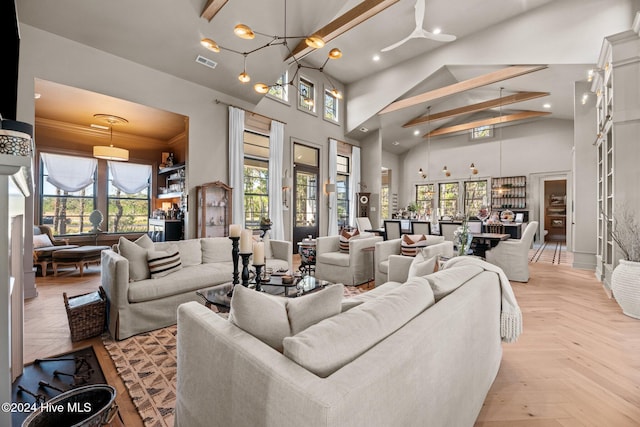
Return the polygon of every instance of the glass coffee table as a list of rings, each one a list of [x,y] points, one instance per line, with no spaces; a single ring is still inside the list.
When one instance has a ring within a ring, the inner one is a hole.
[[[266,282],[261,282],[261,291],[274,295],[279,295],[287,297],[297,297],[320,290],[333,283],[327,281],[321,280],[309,275],[304,275],[301,277],[294,277],[293,283],[288,284],[282,283],[282,276],[271,276],[270,280]],[[233,283],[226,283],[198,290],[195,292],[202,300],[206,307],[211,308],[216,308],[218,312],[228,312],[230,307],[232,296],[230,292],[233,288]],[[255,289],[255,284],[253,283],[249,286]],[[243,286],[239,284],[235,286]]]

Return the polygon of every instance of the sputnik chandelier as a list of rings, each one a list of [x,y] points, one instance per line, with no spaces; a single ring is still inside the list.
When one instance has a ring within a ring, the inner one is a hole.
[[[251,77],[247,72],[247,60],[248,56],[269,47],[282,45],[286,48],[290,56],[297,65],[297,69],[293,76],[290,80],[278,82],[270,85],[261,82],[254,84],[254,89],[257,93],[264,94],[268,93],[271,88],[276,87],[284,87],[290,85],[297,89],[294,83],[300,69],[305,68],[316,70],[320,72],[328,81],[332,88],[329,93],[341,100],[342,95],[331,80],[324,72],[324,67],[330,59],[338,59],[342,56],[342,52],[337,48],[331,49],[324,63],[319,67],[315,67],[304,65],[293,55],[291,50],[288,45],[288,40],[293,39],[304,39],[307,46],[313,49],[319,49],[325,46],[325,42],[320,35],[314,34],[307,36],[287,36],[287,1],[284,1],[284,28],[283,35],[270,35],[254,30],[247,25],[241,23],[234,26],[234,34],[238,37],[247,40],[253,40],[257,35],[271,39],[264,44],[251,50],[242,52],[231,48],[224,47],[218,44],[212,38],[202,38],[200,44],[212,52],[218,53],[223,50],[239,55],[243,56],[243,69],[237,78],[243,83],[247,83],[251,81]]]

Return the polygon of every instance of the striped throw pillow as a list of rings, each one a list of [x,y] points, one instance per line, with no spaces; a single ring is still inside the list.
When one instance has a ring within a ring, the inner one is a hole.
[[[159,278],[182,269],[182,266],[179,251],[164,252],[162,251],[148,251],[147,256],[149,270],[152,278]]]
[[[419,250],[424,247],[428,245],[428,241],[425,235],[408,235],[406,234],[402,236],[401,245],[401,255],[415,257]]]
[[[342,230],[340,237],[339,246],[340,252],[347,253],[349,253],[349,240],[358,236],[359,236],[359,232],[357,229],[352,233],[351,233],[346,230]]]

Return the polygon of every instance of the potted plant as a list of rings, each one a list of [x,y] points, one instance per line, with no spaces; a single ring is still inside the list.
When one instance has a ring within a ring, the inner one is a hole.
[[[613,228],[610,233],[613,240],[619,247],[623,257],[613,271],[611,281],[611,287],[613,295],[616,300],[621,307],[625,315],[635,318],[640,319],[640,224],[630,209],[623,207],[620,216],[616,216]]]

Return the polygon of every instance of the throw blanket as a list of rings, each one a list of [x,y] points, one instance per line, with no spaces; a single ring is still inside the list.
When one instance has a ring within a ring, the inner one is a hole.
[[[514,294],[510,283],[503,270],[499,267],[489,263],[477,257],[469,256],[460,256],[452,258],[445,263],[443,267],[445,269],[455,266],[470,265],[477,265],[485,270],[497,273],[499,277],[501,288],[501,335],[502,341],[508,343],[516,341],[522,331],[522,315]]]

